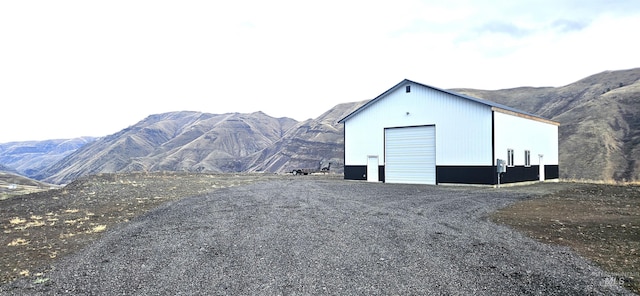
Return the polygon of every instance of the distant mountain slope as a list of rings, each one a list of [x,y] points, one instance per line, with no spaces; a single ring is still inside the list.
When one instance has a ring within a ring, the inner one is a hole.
[[[69,182],[80,176],[108,172],[153,171],[165,170],[170,171],[189,171],[234,172],[244,170],[244,164],[241,159],[270,145],[282,137],[287,130],[294,126],[297,122],[289,118],[273,118],[261,112],[246,114],[233,113],[225,114],[212,114],[197,112],[184,111],[152,115],[136,124],[117,133],[100,139],[79,149],[42,173],[38,178],[56,184]]]
[[[15,174],[19,174],[16,170],[10,167],[5,166],[5,165],[0,164],[0,173],[6,173]]]
[[[0,193],[12,185],[30,186],[46,188],[48,189],[51,185],[46,183],[31,179],[18,174],[13,173],[4,171],[0,171]]]
[[[273,118],[261,112],[246,114],[233,113],[220,115],[196,112],[175,112],[153,115],[126,129],[101,139],[78,150],[43,172],[38,178],[57,184],[69,182],[81,176],[106,172],[159,171],[253,172],[257,171],[272,172],[283,172],[298,168],[318,168],[332,164],[333,171],[341,172],[343,160],[343,126],[338,121],[365,102],[339,104],[317,118],[298,123],[294,119],[284,118]]]
[[[20,142],[0,143],[0,165],[10,168],[10,171],[18,173],[31,178],[38,174],[41,171],[57,162],[72,152],[88,143],[92,142],[97,138],[89,137],[81,137],[72,139],[62,139],[38,141],[26,141]]]
[[[331,162],[331,172],[342,173],[344,168],[344,125],[338,123],[338,121],[365,103],[366,101],[359,102],[339,104],[316,118],[307,120],[298,124],[280,139],[254,156],[249,162],[247,171],[288,172],[294,169],[319,169],[328,167]]]
[[[466,94],[490,100],[561,122],[559,129],[560,178],[568,178],[602,180],[619,180],[623,181],[640,180],[640,96],[640,68],[626,70],[608,71],[593,75],[566,86],[555,88],[519,88],[489,91],[485,90],[461,89],[453,90]]]

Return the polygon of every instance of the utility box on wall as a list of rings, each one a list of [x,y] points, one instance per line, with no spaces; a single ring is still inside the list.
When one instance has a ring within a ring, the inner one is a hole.
[[[506,173],[507,165],[506,166],[506,161],[501,159],[497,159],[497,163],[496,161],[497,167],[497,173]]]

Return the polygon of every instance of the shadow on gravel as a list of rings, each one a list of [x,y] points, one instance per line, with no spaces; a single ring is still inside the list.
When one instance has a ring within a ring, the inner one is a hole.
[[[530,190],[461,188],[412,185],[377,184],[312,177],[292,177],[288,176],[216,190],[166,203],[117,227],[107,228],[102,237],[85,248],[54,263],[51,269],[37,276],[31,276],[3,285],[0,289],[4,294],[99,294],[174,295],[178,294],[231,295],[345,294],[360,295],[416,294],[425,295],[517,295],[526,294],[563,295],[594,295],[631,294],[619,286],[608,282],[609,275],[566,248],[542,244],[508,228],[490,222],[488,216],[498,209],[538,194]],[[540,187],[540,192],[551,189]]]

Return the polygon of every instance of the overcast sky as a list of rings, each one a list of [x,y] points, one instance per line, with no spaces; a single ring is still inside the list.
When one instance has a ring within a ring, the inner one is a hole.
[[[405,78],[441,88],[462,88],[497,89],[524,86],[562,86],[598,72],[640,67],[640,2],[636,0],[566,1],[413,1],[407,0],[385,1],[157,1],[48,1],[0,1],[0,95],[2,105],[0,142],[110,135],[136,123],[151,114],[187,110],[215,113],[262,111],[274,117],[290,117],[300,121],[318,116],[337,104],[372,99]]]

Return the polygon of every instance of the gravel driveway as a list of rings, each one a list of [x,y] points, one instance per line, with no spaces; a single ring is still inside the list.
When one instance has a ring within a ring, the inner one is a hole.
[[[527,197],[524,189],[503,189],[382,184],[300,177],[256,183],[244,186],[222,189],[206,195],[193,197],[170,203],[106,233],[102,239],[76,254],[62,260],[38,282],[21,280],[2,287],[2,294],[161,295],[516,295],[594,295],[631,294],[611,281],[607,275],[568,249],[541,244],[504,227],[489,222],[486,216],[496,209]]]

